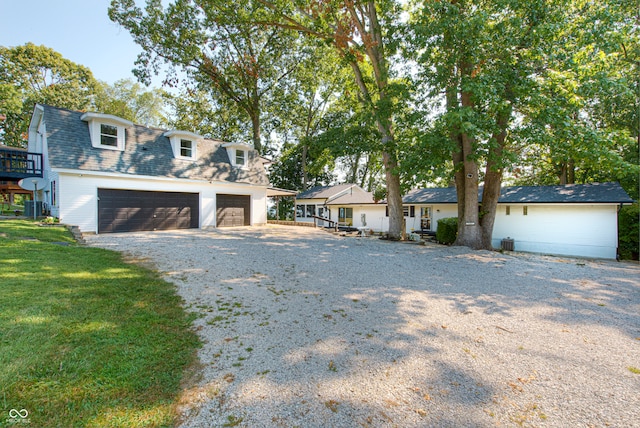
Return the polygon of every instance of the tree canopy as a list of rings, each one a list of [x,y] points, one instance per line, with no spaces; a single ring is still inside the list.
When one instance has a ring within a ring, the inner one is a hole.
[[[43,103],[69,109],[82,110],[88,108],[92,103],[98,84],[89,68],[74,63],[50,48],[28,43],[22,46],[10,47],[0,47],[0,114],[6,115],[6,120],[1,124],[0,140],[6,145],[20,147],[26,146],[28,125],[35,103]]]

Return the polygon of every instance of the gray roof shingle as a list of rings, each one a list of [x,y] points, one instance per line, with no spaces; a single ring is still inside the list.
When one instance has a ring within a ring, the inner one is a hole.
[[[361,191],[359,192],[348,192],[333,199],[327,202],[327,205],[358,205],[375,204],[372,192],[367,192]]]
[[[604,183],[578,184],[551,186],[518,186],[502,188],[499,203],[525,203],[529,204],[544,203],[632,203],[633,201],[619,184],[614,182]],[[453,204],[457,203],[457,196],[455,187],[448,188],[429,188],[412,190],[403,199],[403,203],[424,203]],[[482,197],[482,189],[479,189],[479,196]]]
[[[225,142],[209,139],[199,140],[197,144],[197,161],[177,160],[173,155],[169,138],[163,135],[166,130],[135,125],[126,128],[126,142],[124,151],[109,150],[92,147],[90,137],[88,124],[80,119],[83,113],[44,105],[44,116],[46,124],[49,162],[52,168],[94,171],[208,181],[238,182],[268,187],[268,180],[257,151],[251,149],[248,153],[248,168],[239,168],[231,166],[226,149],[221,145]]]
[[[298,199],[325,199],[330,198],[354,186],[354,184],[338,184],[340,185],[328,186],[317,186],[300,193],[295,197]]]

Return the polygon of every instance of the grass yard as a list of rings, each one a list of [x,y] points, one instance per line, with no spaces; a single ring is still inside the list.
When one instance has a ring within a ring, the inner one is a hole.
[[[157,273],[124,262],[119,253],[76,245],[70,234],[63,227],[40,227],[28,220],[0,220],[0,426],[28,424],[39,427],[105,427],[173,426],[177,418],[176,406],[183,376],[194,363],[200,342],[190,327],[191,319],[183,310],[174,286],[162,280]],[[16,413],[23,409],[29,412],[26,419]]]

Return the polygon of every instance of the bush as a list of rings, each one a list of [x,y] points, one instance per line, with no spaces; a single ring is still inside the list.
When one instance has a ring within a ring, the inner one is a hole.
[[[619,253],[621,259],[632,260],[639,260],[639,248],[640,244],[639,239],[640,230],[639,225],[640,207],[638,203],[628,206],[624,206],[620,209],[619,216]]]
[[[457,217],[451,217],[447,218],[439,219],[436,234],[436,238],[438,242],[449,245],[454,243],[455,239],[456,241],[458,226],[458,221]]]

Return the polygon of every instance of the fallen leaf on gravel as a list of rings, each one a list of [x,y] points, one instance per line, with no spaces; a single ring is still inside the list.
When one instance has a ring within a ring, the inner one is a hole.
[[[334,400],[329,400],[324,403],[326,407],[330,409],[332,412],[337,413],[338,409],[339,402],[338,402]]]
[[[395,407],[399,406],[399,403],[393,400],[387,399],[385,399],[384,402],[387,407]]]
[[[518,385],[513,382],[509,382],[508,384],[514,391],[519,392],[523,392],[523,388],[522,387]]]

